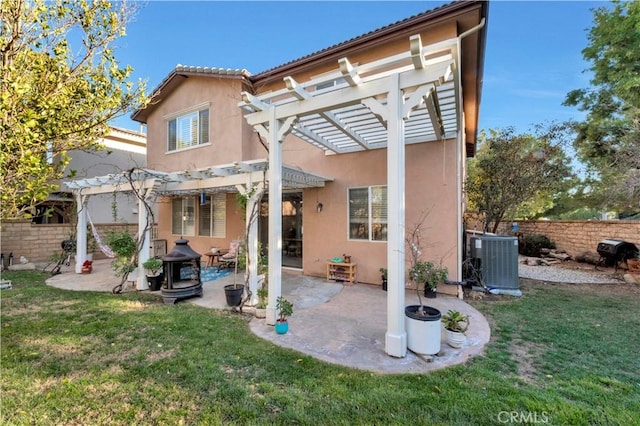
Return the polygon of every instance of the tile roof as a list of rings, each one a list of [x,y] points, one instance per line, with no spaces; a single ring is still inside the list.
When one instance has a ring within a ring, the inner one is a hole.
[[[432,15],[444,9],[448,9],[459,3],[465,3],[465,1],[452,1],[454,2],[444,4],[434,8],[384,26],[336,44],[312,53],[255,74],[253,77],[257,79],[261,77],[269,74],[273,71],[296,63],[330,51],[335,50],[366,38],[396,27],[414,20]]]
[[[242,76],[247,77],[251,76],[251,73],[245,69],[235,69],[225,68],[211,67],[189,66],[179,64],[175,66],[174,72],[179,73],[185,73],[206,74],[219,75]]]

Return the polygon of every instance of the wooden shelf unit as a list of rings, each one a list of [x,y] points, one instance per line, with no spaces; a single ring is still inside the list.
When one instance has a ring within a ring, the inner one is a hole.
[[[356,273],[357,273],[357,263],[346,263],[326,262],[326,272],[327,280],[331,280],[339,282],[343,282],[356,283],[357,281]]]

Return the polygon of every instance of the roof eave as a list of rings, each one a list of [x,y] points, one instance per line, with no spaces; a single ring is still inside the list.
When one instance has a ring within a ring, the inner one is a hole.
[[[472,1],[456,1],[400,21],[311,54],[254,75],[250,79],[254,84],[258,81],[262,84],[267,84],[273,81],[278,81],[285,77],[295,73],[303,72],[308,69],[316,67],[318,63],[339,59],[355,49],[362,49],[363,46],[376,44],[383,40],[403,37],[403,33],[414,27],[423,26],[426,22],[430,25],[436,25],[443,21],[451,19],[452,14],[467,10],[470,8],[482,6],[484,1],[476,0]]]
[[[138,122],[146,124],[148,117],[153,110],[155,105],[157,104],[185,80],[190,77],[201,77],[248,80],[250,73],[245,70],[233,70],[233,73],[227,72],[208,72],[196,71],[203,69],[200,67],[187,67],[179,65],[172,70],[154,90],[146,107],[138,109],[131,114],[131,119]]]

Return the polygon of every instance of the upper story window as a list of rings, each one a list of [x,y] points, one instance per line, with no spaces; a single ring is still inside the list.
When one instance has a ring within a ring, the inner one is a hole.
[[[203,144],[209,143],[209,108],[205,108],[178,116],[167,121],[167,133],[168,137],[167,146],[167,151],[175,151]]]
[[[349,188],[349,210],[348,214],[349,220],[349,239],[354,240],[379,241],[387,241],[387,186],[371,186],[373,187],[355,188]]]

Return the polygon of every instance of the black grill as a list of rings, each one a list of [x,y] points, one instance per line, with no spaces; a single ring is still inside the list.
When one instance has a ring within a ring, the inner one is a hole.
[[[597,246],[597,251],[600,257],[599,265],[604,263],[609,266],[614,266],[617,268],[619,262],[624,262],[629,259],[634,258],[638,253],[638,249],[636,245],[630,242],[627,242],[623,240],[611,238],[607,238],[607,239],[600,241]]]

